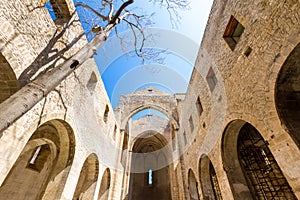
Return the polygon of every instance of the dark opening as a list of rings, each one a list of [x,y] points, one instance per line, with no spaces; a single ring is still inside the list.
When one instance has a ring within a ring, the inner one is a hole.
[[[209,86],[210,91],[212,92],[214,89],[217,83],[217,79],[215,75],[214,71],[211,66],[206,77],[206,80]]]
[[[240,23],[232,16],[231,17],[227,26],[224,33],[223,37],[226,42],[231,49],[233,51],[242,34],[244,30],[244,26]]]
[[[257,130],[247,122],[241,129],[238,138],[238,155],[242,170],[246,179],[249,188],[254,199],[264,200],[275,199],[289,199],[291,200],[296,198],[292,190],[284,176],[276,161],[268,147],[268,145],[263,139]]]
[[[276,106],[278,114],[282,123],[296,143],[300,148],[300,87],[300,42],[290,54],[284,63],[280,71],[276,81],[275,98]]]

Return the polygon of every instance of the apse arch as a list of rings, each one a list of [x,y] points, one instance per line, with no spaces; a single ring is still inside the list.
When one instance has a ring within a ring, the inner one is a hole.
[[[131,143],[130,148],[131,152],[135,153],[150,152],[154,152],[159,150],[167,146],[168,145],[168,141],[161,133],[157,132],[154,130],[150,130],[146,131],[143,131],[145,132],[141,133],[131,141]],[[144,145],[150,142],[152,145],[156,144],[149,152],[149,149],[147,150],[146,151],[142,149],[143,145]]]
[[[224,167],[234,199],[292,199],[296,199],[294,194],[270,150],[267,143],[262,136],[254,126],[247,122],[239,119],[237,119],[230,122],[225,129],[222,138],[222,158]]]
[[[65,121],[58,119],[53,119],[46,122],[37,128],[28,141],[8,174],[0,188],[0,195],[9,199],[15,199],[21,196],[25,199],[60,199],[73,161],[75,150],[75,137],[71,126]],[[26,196],[23,195],[24,191],[26,191]]]
[[[171,199],[171,187],[170,178],[171,174],[170,172],[173,168],[173,163],[167,165],[161,166],[164,163],[168,163],[167,159],[170,158],[169,157],[164,150],[160,150],[166,145],[167,141],[161,133],[149,132],[147,133],[142,133],[143,137],[140,137],[136,139],[132,147],[130,174],[129,186],[129,199],[135,200],[146,199],[144,200],[156,199],[167,200]]]
[[[275,87],[275,103],[278,115],[282,125],[287,131],[300,149],[300,125],[299,121],[300,111],[300,62],[299,58],[300,56],[300,43],[298,43],[290,53],[287,57],[280,69],[276,80]]]

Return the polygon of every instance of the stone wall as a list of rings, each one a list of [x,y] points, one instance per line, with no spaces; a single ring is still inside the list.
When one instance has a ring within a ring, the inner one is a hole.
[[[74,135],[74,156],[62,153],[54,155],[52,164],[59,160],[64,159],[60,156],[74,158],[63,168],[57,164],[52,169],[64,169],[61,173],[55,172],[50,172],[51,180],[45,193],[44,199],[54,198],[63,199],[72,199],[77,184],[82,167],[88,157],[93,154],[95,158],[96,168],[96,179],[91,192],[87,187],[85,196],[98,196],[101,180],[104,172],[108,167],[110,171],[110,190],[106,192],[110,199],[116,199],[120,194],[120,184],[111,184],[115,182],[121,182],[116,174],[121,173],[115,169],[119,167],[117,162],[119,154],[119,126],[114,117],[113,111],[97,68],[92,58],[83,64],[81,68],[77,69],[58,86],[31,109],[7,128],[0,136],[1,151],[0,184],[2,188],[10,178],[16,182],[30,184],[31,179],[27,180],[21,176],[10,176],[14,169],[13,167],[20,155],[27,152],[26,157],[30,156],[36,145],[31,144],[38,128],[48,123],[52,124],[58,131],[59,138],[46,141],[60,141],[52,144],[62,151],[63,143],[69,140],[62,133],[58,121],[69,127],[69,136]],[[40,0],[17,0],[15,1],[0,1],[0,46],[2,57],[8,62],[1,62],[1,81],[9,76],[10,81],[3,82],[11,88],[1,87],[1,93],[6,94],[5,99],[45,70],[50,70],[79,50],[86,42],[85,37],[76,13],[72,1],[60,2],[58,3],[68,8],[62,16],[71,17],[60,21],[53,21],[48,11]],[[56,195],[48,196],[47,192],[52,191],[59,182],[66,177],[64,185],[59,187]],[[14,75],[9,74],[8,65]],[[26,166],[26,159],[20,163]],[[66,49],[64,44],[70,45]],[[108,106],[108,113],[104,113]],[[11,190],[16,190],[10,186]],[[5,198],[4,194],[1,198]]]
[[[230,187],[227,174],[230,169],[225,166],[224,143],[225,128],[233,122],[249,123],[257,129],[267,144],[296,196],[300,197],[299,183],[300,176],[299,172],[300,164],[300,151],[290,134],[292,134],[281,121],[276,109],[275,89],[276,79],[281,68],[291,52],[300,42],[299,27],[300,5],[298,1],[239,1],[231,0],[225,1],[215,0],[212,9],[198,56],[184,103],[179,113],[180,123],[179,136],[186,132],[190,139],[185,146],[184,155],[185,179],[188,180],[188,172],[191,168],[195,174],[198,183],[198,189],[203,200],[203,192],[201,188],[199,170],[201,156],[208,156],[214,166],[221,190],[223,199],[233,199],[234,194]],[[233,51],[225,40],[225,30],[232,15],[245,28]],[[203,109],[201,116],[196,111],[195,101],[199,95]],[[195,127],[192,133],[188,124],[190,116],[193,116]],[[215,75],[216,85],[211,90],[211,68]],[[234,138],[228,138],[230,146],[235,144]],[[242,191],[242,186],[234,191],[238,193]],[[183,137],[180,142],[184,144]]]

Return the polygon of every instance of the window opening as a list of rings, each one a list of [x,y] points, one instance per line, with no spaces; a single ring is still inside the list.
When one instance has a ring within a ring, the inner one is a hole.
[[[253,128],[250,124],[246,124],[241,130],[238,139],[238,154],[242,169],[248,183],[251,192],[254,198],[259,200],[280,199],[296,199],[296,198],[284,176],[276,161],[268,147],[268,145],[263,139],[260,135],[257,130]]]
[[[34,153],[34,154],[31,159],[30,162],[30,164],[34,164],[36,160],[37,156],[38,156],[41,149],[41,146],[38,146]]]
[[[214,71],[211,66],[206,77],[206,80],[209,86],[210,91],[212,92],[214,89],[217,83],[217,79],[215,75]]]
[[[153,118],[152,114],[148,114],[147,117],[148,120],[152,120],[152,116]]]
[[[153,178],[152,169],[149,169],[148,174],[148,185],[152,185],[153,183]]]
[[[44,167],[44,165],[47,161],[48,157],[50,154],[50,149],[49,145],[41,145],[43,146],[38,146],[34,151],[27,165],[27,168],[34,170],[38,172],[40,172]]]
[[[226,42],[231,49],[233,51],[242,34],[244,30],[245,29],[243,25],[236,20],[232,15],[227,26],[224,33],[223,37]]]
[[[196,105],[199,116],[200,117],[203,111],[203,110],[200,99],[198,96],[196,103]]]
[[[117,126],[115,124],[114,128],[113,139],[115,139],[117,131]]]
[[[108,118],[109,108],[107,104],[106,106],[103,118],[104,122],[106,123]]]

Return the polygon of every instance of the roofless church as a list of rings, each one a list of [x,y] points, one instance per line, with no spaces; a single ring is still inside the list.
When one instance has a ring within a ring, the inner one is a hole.
[[[13,121],[9,121],[18,110],[28,107],[37,97],[36,88],[46,91],[44,83],[33,83],[36,77],[53,69],[72,56],[87,43],[77,16],[72,0],[50,0],[56,17],[52,19],[44,5],[46,0],[1,0],[0,9],[0,200],[199,200],[293,200],[300,199],[300,1],[293,0],[214,0],[204,35],[186,93],[171,94],[152,87],[147,87],[129,94],[121,95],[118,105],[113,109],[94,60],[91,58],[65,78],[41,97],[31,108]],[[158,111],[161,115],[148,114],[134,119],[135,114],[149,108]],[[13,103],[17,96],[23,102],[21,107]],[[12,114],[3,115],[4,109]],[[194,23],[197,27],[197,18]]]

